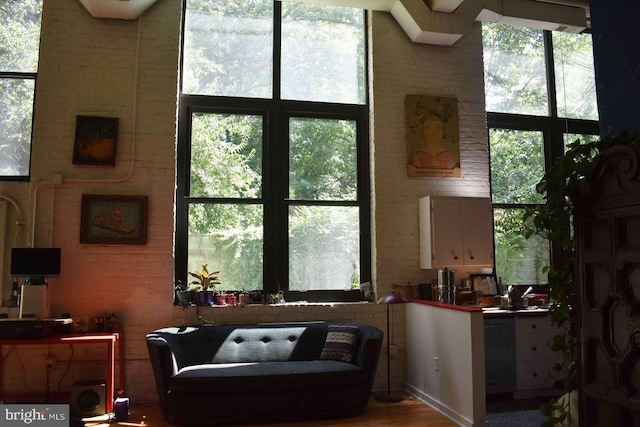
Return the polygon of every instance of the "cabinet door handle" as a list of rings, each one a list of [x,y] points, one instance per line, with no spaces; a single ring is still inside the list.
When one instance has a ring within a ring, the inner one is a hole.
[[[475,258],[472,254],[470,257],[471,260],[475,259]]]
[[[535,324],[533,324],[531,325],[532,329],[536,329],[537,325]]]
[[[532,349],[532,351],[537,351],[537,350],[536,346],[533,346]]]
[[[535,371],[532,375],[534,378],[538,376],[536,372]]]

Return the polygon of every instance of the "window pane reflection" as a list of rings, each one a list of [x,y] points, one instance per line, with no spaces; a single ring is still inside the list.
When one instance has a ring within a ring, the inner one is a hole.
[[[186,6],[183,62],[183,93],[190,94],[260,98],[272,98],[272,76],[273,4],[271,0],[216,0],[204,2],[195,0],[188,0]]]
[[[289,289],[298,291],[317,290],[346,290],[354,286],[359,286],[360,280],[359,274],[360,268],[359,261],[360,257],[359,244],[359,207],[336,207],[322,206],[318,207],[304,206],[296,206],[289,208]]]
[[[261,205],[223,204],[192,204],[189,208],[189,227],[187,271],[201,271],[202,264],[207,264],[210,272],[220,270],[220,279],[222,283],[218,288],[228,290],[236,290],[245,289],[249,290],[262,289],[263,259],[263,210]]]
[[[525,235],[525,225],[522,218],[524,209],[494,209],[495,249],[495,258],[496,270],[502,278],[504,284],[548,284],[547,274],[543,272],[543,268],[550,265],[550,244],[546,238],[534,235],[527,239]]]
[[[359,104],[365,104],[364,53],[364,12],[360,9],[356,9],[291,2],[282,2],[282,99]]]
[[[492,203],[540,203],[544,201],[543,196],[536,191],[536,186],[543,176],[545,171],[543,140],[542,132],[499,129],[490,129],[490,151],[492,194]]]

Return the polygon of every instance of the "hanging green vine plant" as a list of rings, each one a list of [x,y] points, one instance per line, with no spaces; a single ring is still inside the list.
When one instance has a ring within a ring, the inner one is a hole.
[[[561,360],[554,365],[554,370],[562,376],[554,385],[561,390],[564,395],[541,406],[541,411],[547,418],[542,427],[549,427],[561,425],[571,425],[572,418],[578,414],[571,414],[570,399],[566,397],[577,388],[577,368],[578,338],[576,304],[577,288],[574,278],[575,264],[575,244],[572,229],[572,221],[574,213],[574,202],[590,192],[590,178],[593,171],[594,159],[611,146],[632,143],[635,139],[625,132],[615,137],[607,137],[591,142],[582,142],[578,140],[568,145],[568,150],[552,166],[537,185],[536,190],[545,197],[546,203],[527,210],[524,215],[524,223],[529,225],[525,236],[538,235],[547,238],[556,245],[552,265],[544,268],[548,274],[550,307],[552,324],[557,325],[562,332],[553,338],[552,349],[561,355]]]

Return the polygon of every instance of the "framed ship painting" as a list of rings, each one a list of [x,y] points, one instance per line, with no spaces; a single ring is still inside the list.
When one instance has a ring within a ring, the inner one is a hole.
[[[147,222],[148,196],[94,195],[82,195],[80,243],[91,244],[109,244],[144,245],[147,241]]]

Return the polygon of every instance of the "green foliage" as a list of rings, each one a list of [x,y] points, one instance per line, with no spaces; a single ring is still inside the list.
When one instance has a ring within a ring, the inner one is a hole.
[[[32,74],[25,74],[25,78],[0,78],[0,175],[13,176],[29,174],[29,167],[33,103],[35,80]],[[42,0],[13,0],[0,2],[0,71],[15,73],[37,73],[38,62]]]
[[[2,30],[0,34],[0,70],[19,72],[37,72],[40,35],[42,0],[11,0],[0,3],[0,19]]]
[[[494,203],[513,204],[530,204],[539,203],[544,199],[536,191],[536,184],[542,177],[544,169],[544,156],[541,132],[503,129],[490,129],[492,199]],[[548,264],[548,243],[542,239],[526,239],[523,231],[525,227],[522,218],[522,209],[518,207],[506,207],[494,210],[494,233],[496,245],[496,270],[506,283],[546,283],[547,278],[541,266]]]
[[[291,118],[290,127],[289,198],[315,200],[356,200],[357,195],[356,130],[354,121],[304,118]]]
[[[546,82],[544,59],[544,46],[543,31],[534,29],[499,24],[485,23],[483,27],[483,52],[485,71],[485,92],[489,94],[487,107],[488,111],[494,111],[525,114],[546,114],[547,105]]]
[[[501,129],[491,129],[490,141],[491,147],[491,167],[492,199],[494,203],[538,203],[542,201],[542,197],[536,192],[536,184],[541,179],[544,168],[544,154],[542,138],[542,132]]]
[[[190,275],[196,279],[189,283],[194,289],[203,291],[216,289],[216,285],[221,284],[219,277],[220,271],[208,272],[208,264],[203,264],[201,271],[189,272],[189,276]]]
[[[552,266],[547,267],[549,282],[549,297],[553,303],[550,308],[552,323],[563,329],[564,333],[553,337],[552,349],[562,355],[562,362],[553,367],[557,371],[563,370],[567,375],[556,383],[565,393],[575,390],[577,378],[577,364],[578,336],[576,307],[578,302],[574,277],[575,265],[575,243],[572,228],[572,221],[574,213],[574,202],[587,195],[590,190],[590,181],[595,158],[606,149],[615,145],[629,144],[635,140],[628,133],[623,133],[616,137],[607,137],[599,140],[582,143],[579,139],[568,145],[568,151],[556,161],[536,187],[537,191],[544,196],[546,202],[526,211],[523,217],[525,224],[531,224],[526,233],[527,237],[535,235],[543,236],[556,244],[560,249],[561,257],[555,259]],[[568,403],[555,400],[542,407],[542,411],[549,417],[544,426],[554,426],[565,421],[569,415]]]
[[[223,1],[188,0],[186,13],[185,50],[183,73],[183,89],[184,93],[220,96],[232,96],[258,98],[270,98],[272,94],[273,50],[273,29],[274,0],[227,0]],[[363,10],[293,2],[282,2],[281,99],[351,103],[364,103],[365,91],[364,39],[362,30],[364,17]],[[356,64],[353,63],[353,49],[357,50]]]
[[[359,236],[357,137],[356,121],[338,112],[343,108],[325,103],[362,104],[366,101],[364,12],[360,9],[268,0],[188,0],[186,4],[182,78],[184,94],[209,96],[201,109],[193,109],[187,135],[180,135],[180,145],[188,140],[188,253],[187,270],[192,270],[204,262],[210,262],[225,271],[225,289],[263,288],[263,273],[269,276],[288,265],[278,260],[275,265],[264,266],[265,252],[272,257],[288,257],[289,290],[299,283],[317,288],[317,281],[327,287],[329,276],[346,288],[359,278]],[[280,48],[279,76],[273,76],[274,37],[280,37],[274,48]],[[302,111],[288,106],[291,101],[305,101]],[[272,103],[274,81],[279,81],[277,99]],[[272,248],[276,241],[282,247],[287,238],[286,248]],[[282,10],[282,16],[273,16],[275,10]],[[274,31],[279,19],[282,31]],[[336,202],[349,207],[334,206]]]

